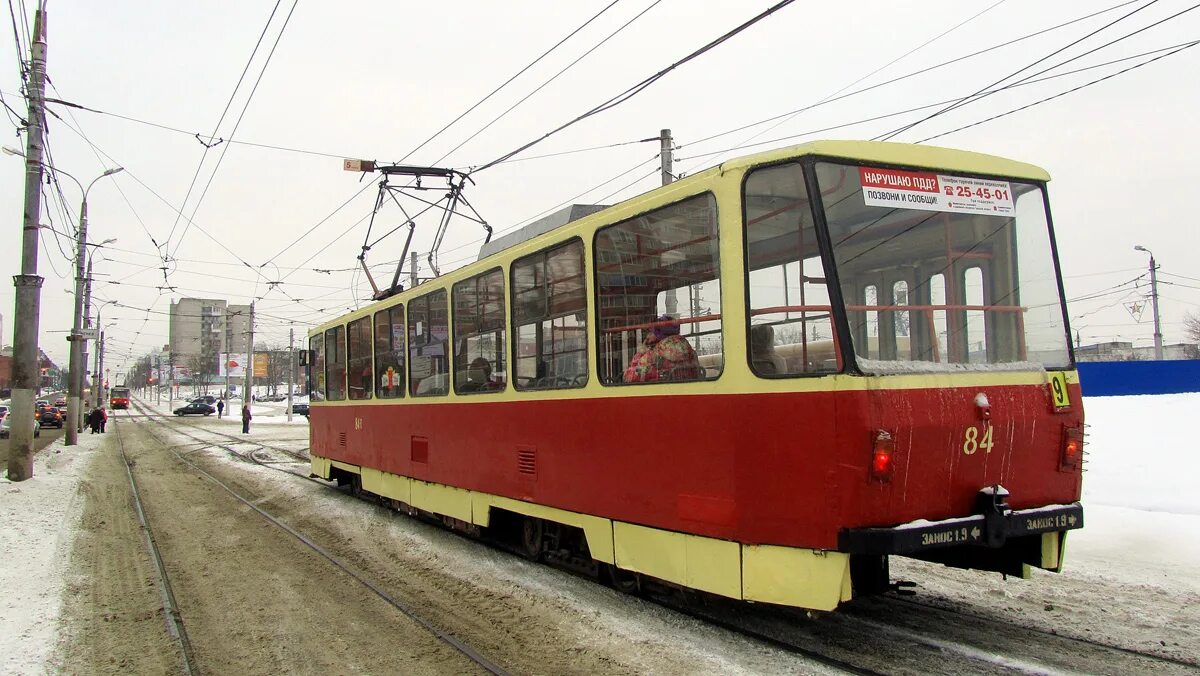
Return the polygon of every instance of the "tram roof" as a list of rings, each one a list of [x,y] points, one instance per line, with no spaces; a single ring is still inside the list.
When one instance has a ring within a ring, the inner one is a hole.
[[[826,157],[870,164],[896,165],[953,173],[979,174],[1043,182],[1051,180],[1049,174],[1038,166],[984,153],[927,145],[876,141],[840,140],[821,140],[766,151],[734,158],[681,179],[667,186],[663,186],[607,207],[598,205],[574,205],[569,209],[584,206],[585,210],[549,227],[538,227],[536,232],[524,234],[520,230],[503,246],[489,248],[486,253],[490,255],[538,241],[542,236],[609,210],[637,211],[642,203],[656,201],[661,191],[687,190],[691,184],[705,181],[729,171],[737,171],[812,156]],[[386,298],[312,327],[311,333],[369,314],[386,302]],[[446,274],[455,277],[456,270]]]
[[[984,153],[927,145],[873,141],[821,140],[734,158],[695,176],[712,171],[727,171],[812,155],[823,156],[873,163],[904,165],[935,170],[995,175],[1037,181],[1049,181],[1051,176],[1043,169],[1034,165]]]

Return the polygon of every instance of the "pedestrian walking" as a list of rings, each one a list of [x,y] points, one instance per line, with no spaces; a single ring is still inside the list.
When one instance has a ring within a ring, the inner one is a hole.
[[[105,428],[108,417],[105,409],[102,407],[98,409],[99,415],[99,427],[101,433],[105,433]]]
[[[248,434],[250,429],[250,423],[252,419],[251,411],[249,402],[245,402],[242,408],[242,420],[243,434]]]
[[[217,404],[217,410],[219,419],[223,417],[223,412],[225,408],[225,404],[223,400],[219,400]]]

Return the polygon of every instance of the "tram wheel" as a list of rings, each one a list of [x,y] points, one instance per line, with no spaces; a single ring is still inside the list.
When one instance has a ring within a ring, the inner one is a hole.
[[[608,575],[612,587],[622,593],[633,595],[638,595],[641,591],[641,576],[637,573],[621,569],[613,565],[608,565]]]
[[[525,517],[522,521],[521,548],[522,555],[533,562],[540,558],[543,551],[543,538],[544,530],[542,520],[530,517]]]

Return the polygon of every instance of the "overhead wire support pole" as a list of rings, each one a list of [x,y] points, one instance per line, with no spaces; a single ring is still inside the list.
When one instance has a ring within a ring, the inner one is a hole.
[[[661,176],[662,185],[666,186],[674,181],[673,164],[673,139],[670,129],[662,129],[659,136],[660,144]],[[664,297],[666,314],[675,319],[678,315],[678,289],[671,289]]]
[[[289,328],[288,376],[287,413],[287,422],[293,421],[293,398],[295,365],[294,336],[294,328]]]
[[[45,14],[41,9],[35,11],[28,91],[25,200],[23,218],[21,273],[13,277],[16,297],[14,320],[11,411],[13,418],[7,472],[8,479],[15,482],[24,481],[33,477],[34,400],[40,377],[38,355],[38,334],[40,311],[40,291],[43,280],[37,273],[44,143],[44,92],[47,48]]]
[[[253,386],[254,364],[254,302],[252,301],[250,305],[250,313],[248,323],[247,354],[247,361],[242,402],[244,407],[250,407],[253,400],[252,390]]]

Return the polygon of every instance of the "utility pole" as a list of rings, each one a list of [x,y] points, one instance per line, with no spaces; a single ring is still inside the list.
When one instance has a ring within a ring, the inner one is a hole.
[[[1133,249],[1144,252],[1150,255],[1149,268],[1151,279],[1152,307],[1153,308],[1154,330],[1155,360],[1159,361],[1163,360],[1163,346],[1157,284],[1157,276],[1156,271],[1158,267],[1153,253],[1148,249],[1140,245],[1136,245]]]
[[[104,362],[105,332],[101,330],[97,347],[97,368],[94,376],[97,406],[103,406],[106,400],[105,395],[107,384],[104,374]]]
[[[168,377],[169,381],[168,390],[168,400],[169,408],[173,408],[174,391],[175,387],[174,378],[175,373],[174,368],[174,351],[170,350],[168,353],[168,364],[169,372]]]
[[[227,307],[225,310],[225,317],[223,337],[224,347],[224,362],[223,367],[224,375],[224,389],[221,400],[229,400],[229,384],[230,354],[229,350],[230,334],[230,317]]]
[[[38,355],[38,327],[40,312],[40,290],[43,280],[37,273],[43,166],[44,83],[47,51],[45,17],[41,10],[35,10],[28,91],[25,201],[23,219],[21,274],[14,276],[15,296],[11,406],[13,419],[7,473],[8,479],[17,482],[33,478],[33,448],[35,384],[41,376]]]
[[[161,405],[161,355],[155,357],[155,384],[156,405]]]
[[[294,328],[289,328],[289,348],[288,371],[287,419],[290,423],[293,418],[293,413],[292,409],[293,405],[294,374],[295,368],[294,337]]]
[[[673,168],[673,140],[670,129],[662,129],[660,133],[660,144],[661,178],[663,187],[674,181]],[[670,289],[665,296],[665,313],[673,318],[678,315],[678,300],[677,289]]]
[[[410,289],[415,288],[418,284],[418,253],[414,251],[415,252],[411,252],[410,263]]]
[[[253,384],[254,362],[254,303],[250,303],[250,314],[248,324],[247,355],[247,360],[243,398],[243,406],[250,406],[253,400],[252,390]]]

